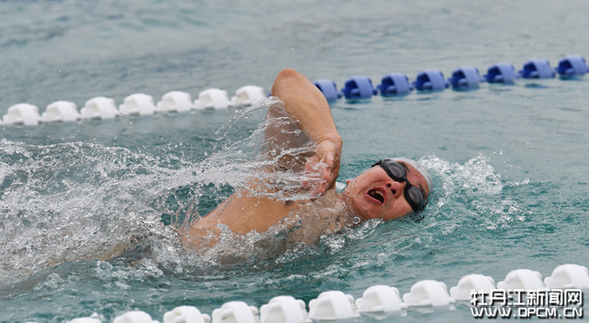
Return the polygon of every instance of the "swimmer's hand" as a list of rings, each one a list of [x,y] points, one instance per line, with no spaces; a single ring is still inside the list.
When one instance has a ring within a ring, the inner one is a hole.
[[[293,69],[285,68],[277,75],[272,88],[272,95],[281,99],[284,103],[285,109],[296,121],[299,128],[307,133],[317,144],[314,157],[309,158],[305,166],[305,170],[309,179],[303,184],[303,188],[309,190],[313,196],[318,197],[333,187],[339,172],[342,144],[342,140],[337,131],[331,112],[331,108],[322,92],[302,74]]]
[[[339,173],[341,155],[342,143],[341,137],[337,136],[336,138],[326,139],[318,143],[315,151],[315,155],[308,159],[307,163],[305,165],[305,170],[308,180],[303,183],[304,187],[310,190],[311,196],[318,197],[322,195],[334,186]]]

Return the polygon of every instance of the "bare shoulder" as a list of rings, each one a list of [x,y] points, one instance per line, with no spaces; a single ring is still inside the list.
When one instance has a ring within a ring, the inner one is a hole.
[[[184,244],[185,248],[203,251],[213,247],[217,242],[221,233],[220,225],[230,228],[233,233],[245,235],[251,232],[263,233],[270,230],[286,232],[285,238],[292,243],[300,243],[313,244],[317,243],[322,235],[332,234],[353,223],[341,198],[334,190],[330,190],[317,199],[286,202],[268,198],[246,196],[240,195],[233,196],[222,204],[212,213],[196,222],[189,228],[180,233]]]

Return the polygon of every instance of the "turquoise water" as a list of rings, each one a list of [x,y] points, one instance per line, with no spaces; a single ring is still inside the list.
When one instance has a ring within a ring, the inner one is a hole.
[[[227,265],[181,253],[171,224],[180,222],[193,210],[206,215],[248,172],[235,161],[218,157],[240,157],[240,149],[257,140],[249,136],[263,119],[264,112],[239,110],[160,114],[149,117],[124,117],[109,121],[84,121],[72,124],[42,124],[38,127],[0,126],[0,322],[58,322],[97,313],[107,322],[130,310],[143,310],[161,322],[163,313],[181,305],[192,305],[209,314],[227,301],[241,300],[258,307],[278,295],[290,295],[308,302],[325,290],[337,289],[358,297],[371,285],[387,284],[407,293],[418,280],[435,279],[452,288],[464,274],[481,273],[501,281],[510,270],[528,268],[548,277],[556,266],[570,262],[589,267],[588,202],[589,112],[587,108],[589,79],[520,81],[512,86],[483,84],[478,90],[411,94],[400,98],[375,97],[366,102],[336,102],[331,109],[344,141],[341,180],[355,176],[375,160],[394,155],[420,159],[432,173],[436,187],[423,221],[371,222],[338,235],[324,238],[320,245],[290,250],[270,257],[263,250],[243,248],[241,264]],[[93,96],[108,96],[120,104],[127,95],[141,91],[158,99],[167,91],[182,90],[196,98],[201,90],[219,86],[231,94],[242,85],[255,84],[269,90],[276,74],[283,67],[295,67],[311,79],[330,78],[341,87],[346,79],[358,74],[370,77],[376,85],[386,73],[401,72],[413,79],[422,69],[439,68],[448,77],[459,65],[476,65],[483,74],[490,65],[503,60],[519,68],[531,57],[546,57],[554,67],[568,53],[589,57],[589,44],[582,36],[589,29],[587,1],[428,1],[314,2],[154,1],[0,1],[0,115],[13,104],[25,102],[37,105],[41,112],[54,100],[69,100],[81,107]],[[468,305],[458,304],[456,310],[437,314],[434,320],[451,322],[473,320]],[[137,246],[123,258],[105,261],[95,259],[121,242]],[[399,321],[433,321],[433,314],[411,311]]]

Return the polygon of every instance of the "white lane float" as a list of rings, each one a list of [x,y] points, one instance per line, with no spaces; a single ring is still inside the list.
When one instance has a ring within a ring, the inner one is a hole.
[[[527,290],[542,290],[547,288],[542,281],[542,277],[539,272],[526,269],[519,269],[511,271],[507,274],[504,280],[497,283],[497,288],[504,290],[522,289]]]
[[[587,267],[573,264],[566,264],[557,267],[554,269],[551,276],[544,279],[545,286],[552,289],[555,288],[576,288],[585,290],[589,290],[589,271]]]
[[[95,318],[77,318],[75,319],[67,322],[70,323],[101,323],[101,321],[99,319]]]
[[[141,115],[139,116],[148,115],[153,115],[156,108],[154,101],[152,96],[145,94],[141,93],[137,93],[128,96],[125,98],[123,103],[119,107],[120,112],[124,115]]]
[[[154,321],[149,314],[141,311],[132,311],[124,314],[115,318],[112,323],[159,323],[158,321]]]
[[[461,278],[457,286],[451,289],[452,297],[448,294],[444,283],[431,280],[418,281],[411,288],[411,292],[403,295],[403,302],[398,301],[399,293],[396,288],[382,285],[372,286],[365,291],[362,297],[355,302],[358,307],[354,306],[354,298],[340,291],[330,291],[321,293],[317,298],[309,302],[309,312],[307,317],[304,302],[289,296],[280,296],[274,298],[260,308],[262,323],[277,322],[303,322],[329,320],[353,320],[362,314],[373,318],[377,311],[392,312],[409,307],[427,313],[429,308],[436,309],[429,313],[435,313],[438,309],[445,310],[446,305],[449,309],[454,309],[455,298],[468,292],[469,296],[473,289],[479,291],[495,289],[493,277],[479,275],[468,275]],[[540,281],[541,275],[537,272],[525,269],[515,270],[509,273],[503,282],[497,283],[497,289],[545,290],[547,285],[550,288],[563,289],[567,288],[586,289],[589,284],[589,271],[587,267],[571,264],[556,267],[551,276],[545,279],[546,286]],[[240,301],[224,303],[221,308],[214,310],[212,317],[212,323],[260,323],[257,308]],[[164,315],[164,323],[210,323],[210,317],[191,306],[180,306]],[[135,311],[116,317],[113,323],[155,323],[147,313]],[[98,314],[94,313],[91,317],[74,319],[68,323],[100,323]],[[406,314],[405,310],[400,313]]]
[[[231,99],[232,104],[235,106],[250,105],[256,101],[266,98],[265,90],[261,87],[253,85],[248,85],[242,87],[237,90],[235,95]]]
[[[42,121],[47,123],[54,122],[76,122],[82,118],[81,114],[78,112],[76,104],[72,102],[66,101],[57,101],[48,105],[45,112],[42,113],[41,117]]]
[[[164,313],[163,320],[164,323],[210,323],[210,316],[206,314],[202,314],[196,307],[192,306],[182,306],[174,308],[172,311]]]
[[[244,302],[238,301],[234,301],[223,304],[221,308],[214,310],[212,314],[212,323],[259,323],[258,309],[253,306],[249,306]]]
[[[199,110],[206,109],[226,109],[230,106],[233,105],[231,101],[229,101],[227,91],[216,88],[212,88],[203,91],[199,93],[198,99],[194,101],[194,107]]]
[[[291,296],[279,296],[271,299],[268,304],[261,306],[260,311],[261,323],[301,323],[310,322],[304,301],[298,300]]]
[[[90,317],[85,317],[77,318],[67,322],[68,323],[101,323],[101,321],[97,313],[93,313]]]
[[[371,313],[380,312],[387,313],[403,311],[407,308],[407,305],[401,300],[399,291],[397,288],[384,285],[376,285],[370,287],[363,292],[363,297],[356,300],[356,306],[359,313]]]
[[[355,318],[360,316],[355,307],[353,297],[340,291],[328,291],[320,293],[317,299],[310,300],[309,305],[309,317],[313,320],[342,320]]]
[[[403,294],[403,300],[409,307],[441,307],[450,306],[456,301],[448,294],[446,285],[444,283],[433,280],[423,280],[414,284],[411,288],[410,293]]]
[[[166,112],[184,112],[189,111],[194,108],[190,94],[180,91],[172,91],[163,95],[161,100],[157,104],[157,111]]]
[[[472,290],[483,291],[489,291],[495,288],[495,284],[493,278],[489,276],[485,276],[480,274],[472,274],[464,276],[459,280],[458,284],[450,289],[450,296],[458,301],[465,301],[472,300]]]
[[[117,109],[114,100],[110,98],[102,97],[94,97],[86,102],[84,107],[80,111],[82,118],[87,119],[99,119],[104,120],[109,119],[113,119],[121,114]]]
[[[41,120],[37,106],[26,103],[21,103],[12,106],[8,108],[7,113],[3,117],[4,123],[9,125],[14,124],[22,124],[26,126],[37,126]]]

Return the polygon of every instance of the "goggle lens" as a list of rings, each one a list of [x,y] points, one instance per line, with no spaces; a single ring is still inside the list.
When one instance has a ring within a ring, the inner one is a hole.
[[[391,159],[385,159],[374,164],[371,166],[380,166],[386,172],[389,177],[395,181],[400,182],[404,182],[407,184],[405,188],[404,193],[405,198],[415,212],[416,212],[424,208],[425,200],[423,193],[416,187],[411,184],[408,180],[406,176],[406,172],[404,167],[400,163],[395,161]]]

